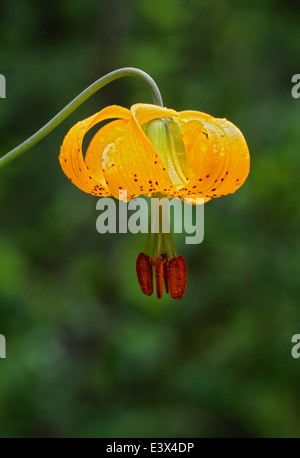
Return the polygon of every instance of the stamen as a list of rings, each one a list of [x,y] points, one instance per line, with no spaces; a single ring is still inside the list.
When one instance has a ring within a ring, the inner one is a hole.
[[[149,229],[145,253],[140,253],[137,259],[136,268],[139,283],[143,293],[150,296],[153,292],[153,266],[154,266],[156,293],[158,298],[162,297],[165,283],[166,293],[170,293],[172,298],[181,299],[185,293],[187,281],[187,269],[185,261],[183,257],[177,255],[175,246],[171,232],[162,232],[162,221],[163,211],[168,213],[164,215],[167,221],[169,217],[168,208],[164,209],[156,200],[151,207],[153,214],[150,213]],[[151,257],[149,256],[152,236],[152,231],[155,226],[154,237]],[[159,198],[164,197],[159,193],[153,193],[151,197]],[[156,230],[158,224],[158,233]]]
[[[163,261],[161,257],[157,257],[155,263],[155,267],[156,287],[156,293],[158,298],[161,298],[163,294],[164,274],[164,270]]]
[[[167,252],[163,252],[162,255],[163,260],[164,274],[164,281],[165,285],[166,293],[169,293],[168,279],[167,275],[167,271],[169,263],[169,257]]]
[[[166,269],[166,273],[168,286],[171,297],[175,299],[180,299],[184,296],[186,288],[187,280],[187,269],[185,260],[181,255],[170,260]]]
[[[148,296],[152,295],[153,291],[153,270],[151,262],[149,255],[146,254],[141,252],[138,256],[136,263],[136,270],[139,284],[143,293]]]

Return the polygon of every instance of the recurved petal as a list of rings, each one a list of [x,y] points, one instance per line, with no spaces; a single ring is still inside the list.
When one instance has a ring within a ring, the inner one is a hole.
[[[178,117],[179,113],[172,109],[170,109],[151,104],[134,104],[130,110],[138,124],[141,125],[154,119],[159,118],[165,117],[174,118]]]
[[[225,178],[218,188],[218,192],[223,195],[225,194],[234,193],[245,182],[250,170],[250,154],[244,137],[240,130],[232,123],[226,120],[220,120],[223,129],[228,143],[226,148],[230,150],[231,156],[231,164],[225,172]]]
[[[62,169],[67,176],[77,187],[86,192],[95,195],[106,196],[111,194],[102,176],[89,170],[89,165],[86,165],[82,152],[82,142],[85,135],[94,125],[106,119],[120,118],[129,120],[131,116],[130,111],[122,107],[116,105],[107,107],[94,115],[78,123],[70,129],[65,138],[60,152],[59,159]],[[93,148],[89,154],[89,164],[93,163],[92,156],[98,152]]]
[[[181,197],[181,201],[182,199],[185,203],[195,205],[203,204],[211,200],[211,197],[202,196],[204,195],[202,194],[196,194],[190,193],[192,194],[188,194],[188,197]]]
[[[194,177],[185,188],[183,197],[188,197],[192,199],[191,192],[195,193],[197,196],[206,198],[217,197],[235,192],[244,182],[249,172],[250,157],[246,142],[242,134],[237,127],[225,119],[214,118],[207,114],[193,111],[186,111],[180,113],[178,121],[181,125],[184,141],[187,151],[187,155],[191,166],[194,172]]]
[[[127,190],[127,200],[142,194],[149,196],[155,192],[159,192],[167,194],[173,190],[173,186],[167,170],[158,155],[150,140],[148,139],[140,125],[140,122],[146,122],[160,116],[171,116],[175,111],[154,106],[138,104],[131,108],[131,116],[129,121],[121,136],[105,148],[103,154],[103,160],[104,176],[112,195],[118,198],[120,188]]]
[[[109,183],[105,181],[104,170],[104,165],[105,159],[103,155],[104,150],[114,143],[118,137],[122,136],[128,124],[128,121],[124,119],[118,119],[118,120],[110,122],[97,131],[97,132],[92,139],[88,147],[85,157],[85,163],[90,173],[93,177],[96,180],[104,186],[105,186],[109,189]],[[108,194],[111,194],[110,190]]]

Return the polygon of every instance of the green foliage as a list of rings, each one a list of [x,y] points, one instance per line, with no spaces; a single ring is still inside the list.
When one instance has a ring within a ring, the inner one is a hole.
[[[0,361],[0,437],[7,437],[155,437],[227,436],[299,437],[298,393],[299,361],[291,358],[291,336],[300,332],[300,284],[298,278],[300,259],[300,194],[298,190],[300,101],[291,97],[291,76],[299,71],[300,38],[298,2],[293,1],[155,0],[42,2],[7,0],[1,3],[0,24],[0,71],[7,80],[7,98],[0,100],[1,155],[5,153],[37,130],[86,86],[107,72],[122,66],[136,66],[150,74],[159,86],[166,106],[179,110],[194,109],[229,119],[241,129],[247,140],[251,155],[251,172],[245,184],[236,194],[209,202],[205,208],[205,240],[200,246],[185,246],[182,238],[177,236],[178,251],[186,257],[189,269],[188,290],[182,302],[144,297],[138,287],[135,272],[135,259],[147,241],[143,235],[98,235],[95,229],[97,199],[83,193],[69,183],[61,171],[57,158],[64,135],[76,121],[92,114],[108,104],[130,105],[137,102],[151,102],[150,96],[142,83],[133,78],[115,82],[90,99],[48,137],[23,156],[0,171],[0,332],[7,338],[7,359]]]

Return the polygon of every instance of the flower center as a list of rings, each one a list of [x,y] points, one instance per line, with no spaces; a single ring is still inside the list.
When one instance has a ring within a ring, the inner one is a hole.
[[[142,128],[156,150],[165,167],[174,186],[179,189],[187,184],[192,177],[193,173],[188,161],[179,123],[175,120],[170,118],[157,118],[142,125]]]

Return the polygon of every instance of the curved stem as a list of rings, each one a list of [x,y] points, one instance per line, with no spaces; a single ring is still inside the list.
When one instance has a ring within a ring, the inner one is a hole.
[[[114,80],[127,76],[133,76],[139,78],[147,85],[151,92],[154,104],[156,105],[163,106],[162,98],[159,90],[153,79],[146,73],[141,70],[134,68],[128,67],[126,68],[118,69],[106,75],[99,79],[82,92],[43,127],[21,144],[0,158],[0,168],[4,166],[25,152],[37,143],[53,130],[77,108],[86,100],[97,91]]]

